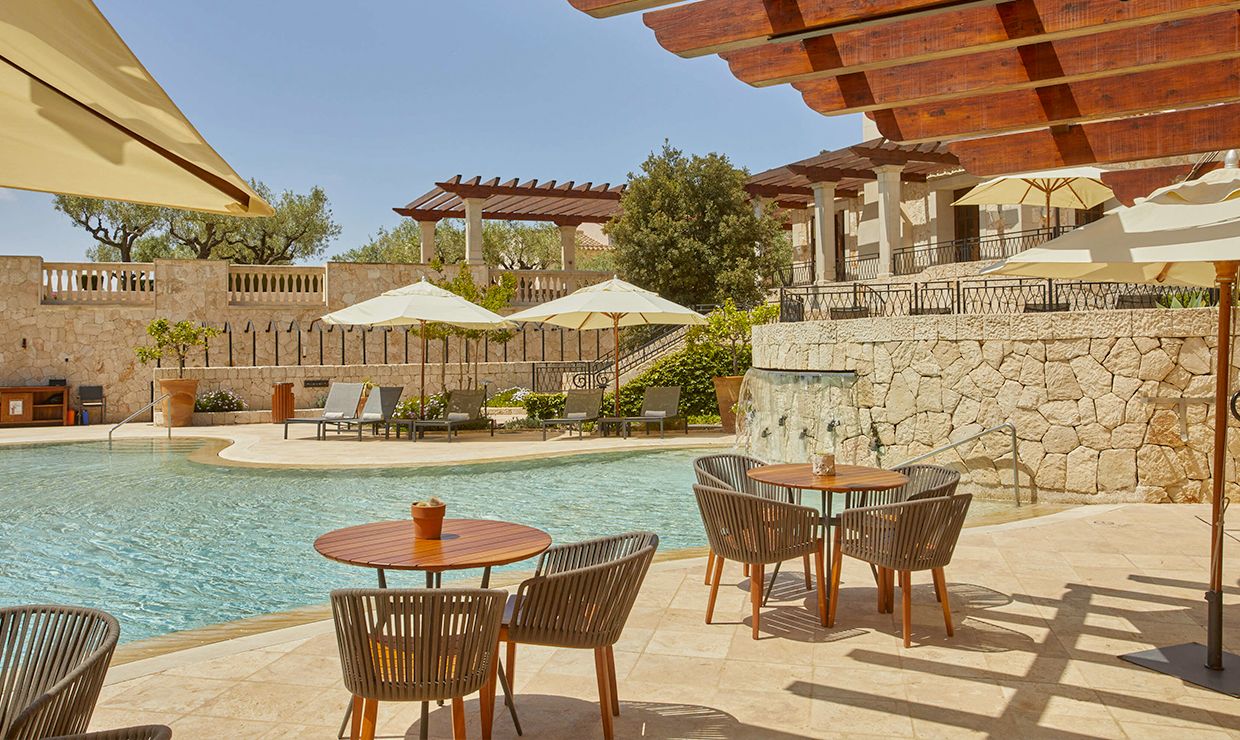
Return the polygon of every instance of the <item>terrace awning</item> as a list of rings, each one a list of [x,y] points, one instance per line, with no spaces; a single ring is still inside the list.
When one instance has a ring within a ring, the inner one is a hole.
[[[737,78],[756,87],[789,84],[798,90],[809,107],[826,115],[866,112],[886,138],[906,143],[946,140],[966,170],[980,176],[1090,164],[1147,160],[1240,146],[1240,1],[1196,0],[1003,0],[877,0],[855,3],[820,0],[568,0],[572,5],[596,18],[645,10],[644,20],[664,48],[683,57],[719,54]]]
[[[111,199],[242,216],[266,216],[273,211],[202,138],[90,0],[7,0],[0,4],[0,186]]]
[[[447,218],[464,218],[466,214],[466,200],[480,202],[483,218],[505,220],[546,221],[565,226],[575,226],[585,223],[606,223],[618,210],[625,185],[602,184],[529,180],[522,183],[516,179],[501,182],[498,177],[483,181],[482,177],[464,178],[458,175],[449,180],[437,183],[435,188],[402,207],[394,208],[395,213],[421,221],[436,221]]]

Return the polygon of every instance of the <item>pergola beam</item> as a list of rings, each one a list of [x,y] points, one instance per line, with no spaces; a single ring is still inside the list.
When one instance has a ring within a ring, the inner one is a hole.
[[[958,60],[937,60],[793,83],[810,108],[827,115],[913,105],[1028,89],[1056,82],[1069,83],[1165,68],[1187,63],[1240,58],[1240,14],[1233,10],[1176,22],[1172,22],[973,54],[964,65]]]
[[[594,200],[608,200],[619,201],[623,194],[623,187],[612,187],[607,183],[597,186],[587,182],[584,186],[572,187],[574,183],[567,183],[569,187],[550,185],[538,185],[536,180],[533,184],[518,185],[511,183],[493,185],[489,184],[457,183],[449,181],[435,183],[440,189],[463,198],[483,198],[503,195],[508,196],[537,197]]]
[[[681,0],[568,0],[573,7],[596,18],[603,18],[650,9],[679,2]]]
[[[1050,129],[953,142],[950,147],[970,173],[984,177],[1017,172],[1090,164],[1109,164],[1194,154],[1240,147],[1240,104],[1234,103],[1202,108]]]
[[[584,223],[594,223],[605,224],[610,220],[610,216],[592,215],[563,215],[516,211],[500,211],[488,210],[484,208],[482,217],[486,220],[504,220],[550,222],[560,225],[571,225],[578,226]],[[440,210],[436,209],[403,208],[397,207],[392,210],[400,215],[419,221],[436,221],[444,219],[465,219],[465,209]]]
[[[1010,0],[1001,4],[958,8],[936,16],[916,18],[792,42],[773,43],[721,54],[737,78],[754,86],[765,86],[973,55],[989,51],[1135,29],[1152,24],[1178,21],[1240,8],[1240,1],[1192,0],[1143,0],[1139,2],[1118,2],[1114,0]],[[953,74],[969,62],[957,59]]]
[[[820,182],[839,182],[846,179],[877,180],[877,175],[872,169],[860,169],[791,164],[785,168],[794,174],[807,178],[811,183]],[[924,182],[928,179],[925,174],[911,173],[902,173],[901,178],[906,181],[913,182]],[[905,162],[888,162],[875,160],[874,165],[893,164],[902,164]]]

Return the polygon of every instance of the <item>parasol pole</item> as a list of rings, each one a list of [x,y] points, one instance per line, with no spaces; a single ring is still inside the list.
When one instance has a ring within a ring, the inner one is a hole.
[[[1237,272],[1237,262],[1232,261],[1215,262],[1216,278],[1219,289],[1219,312],[1217,341],[1214,453],[1213,465],[1211,531],[1211,566],[1209,588],[1206,597],[1208,608],[1207,667],[1213,670],[1223,670],[1222,644],[1223,536],[1224,497],[1227,445],[1228,419],[1227,401],[1230,389],[1230,371],[1233,289]]]
[[[613,320],[613,346],[615,387],[614,398],[614,415],[620,418],[620,401],[619,403],[620,389],[619,354],[618,327],[620,314],[614,313],[610,315]]]
[[[420,419],[425,419],[425,383],[426,361],[427,349],[426,324],[425,320],[419,320],[422,343],[421,360],[419,403],[420,401],[419,416]]]

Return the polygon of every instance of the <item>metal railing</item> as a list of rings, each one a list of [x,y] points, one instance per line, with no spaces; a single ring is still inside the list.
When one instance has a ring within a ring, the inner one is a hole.
[[[845,258],[837,267],[837,280],[844,281],[869,280],[877,278],[879,273],[879,257],[875,255],[870,257],[859,257]]]
[[[108,445],[111,449],[113,433],[140,414],[153,408],[156,404],[170,397],[171,394],[163,394],[128,416],[110,429],[107,436]],[[171,425],[167,426],[167,437],[171,439]]]
[[[1019,508],[1021,504],[1020,495],[1018,445],[1016,427],[1011,423],[1004,423],[980,431],[961,439],[904,461],[895,467],[917,463],[931,458],[944,452],[954,449],[988,434],[1004,430],[1008,432],[1010,437],[1012,464],[1012,485],[1015,504]]]
[[[1061,281],[1033,278],[965,278],[957,280],[889,283],[860,283],[782,288],[778,296],[781,322],[941,314],[1001,314],[1088,310],[1155,308],[1171,294],[1184,291],[1178,287],[1087,281]],[[1211,300],[1218,301],[1213,292],[1207,292]]]
[[[815,276],[815,264],[813,260],[795,261],[786,266],[781,267],[776,270],[774,277],[774,287],[787,287],[810,284],[814,282]]]
[[[929,267],[938,265],[1002,259],[1046,242],[1072,230],[1073,225],[1035,229],[1002,234],[964,238],[896,249],[892,251],[893,273],[897,275],[906,275],[922,271]]]

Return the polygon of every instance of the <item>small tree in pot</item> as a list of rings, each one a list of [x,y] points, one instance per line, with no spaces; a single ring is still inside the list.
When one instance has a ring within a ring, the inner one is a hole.
[[[178,369],[178,379],[161,379],[159,383],[161,391],[169,396],[164,409],[164,422],[166,426],[190,426],[195,403],[198,379],[184,379],[184,373],[188,357],[194,352],[207,347],[210,339],[220,334],[219,330],[212,327],[196,325],[188,321],[172,323],[167,318],[160,318],[150,323],[146,331],[152,343],[134,348],[136,355],[143,364],[175,359]]]
[[[738,308],[733,300],[727,299],[724,304],[707,314],[708,324],[690,328],[687,339],[691,343],[708,343],[723,347],[731,357],[732,375],[714,378],[719,411],[725,432],[735,432],[735,407],[738,400],[743,370],[747,368],[749,353],[751,352],[753,327],[773,321],[778,316],[778,306],[771,304],[762,304],[747,310]]]

